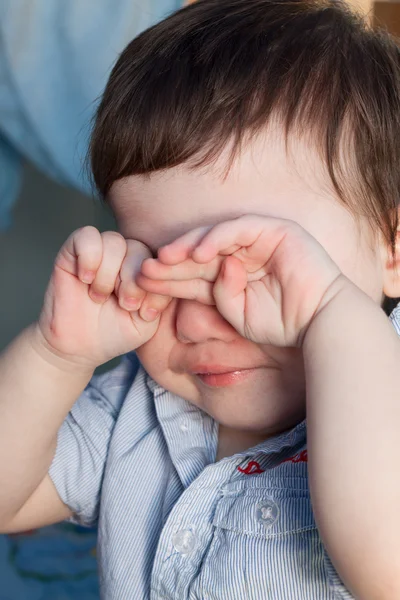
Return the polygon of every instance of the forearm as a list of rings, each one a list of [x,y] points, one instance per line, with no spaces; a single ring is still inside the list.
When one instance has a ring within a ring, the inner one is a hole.
[[[41,344],[35,326],[30,326],[13,342],[0,357],[0,523],[5,522],[16,514],[45,476],[54,454],[58,429],[75,401],[90,379],[91,373],[66,362],[53,354]]]
[[[381,309],[350,283],[323,310],[310,327],[304,342],[304,354],[306,378],[309,461],[311,494],[316,518],[323,540],[334,563],[345,582],[355,595],[363,600],[400,597],[400,479],[399,475],[400,453],[400,342],[389,321]]]

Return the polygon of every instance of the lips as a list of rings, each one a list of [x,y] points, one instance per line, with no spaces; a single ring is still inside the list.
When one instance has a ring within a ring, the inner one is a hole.
[[[171,357],[170,366],[171,370],[177,374],[188,375],[198,386],[217,387],[222,387],[236,384],[250,377],[254,372],[267,366],[275,367],[276,365],[260,348],[250,345],[242,342],[229,344],[216,342],[204,344],[178,345]]]
[[[209,387],[225,387],[238,384],[249,378],[255,370],[255,368],[238,369],[231,368],[227,370],[227,367],[218,366],[218,367],[204,369],[193,373],[200,381],[203,384]]]
[[[232,366],[217,364],[199,364],[192,367],[188,369],[191,373],[198,375],[218,374],[222,374],[234,372],[244,370],[244,367]]]

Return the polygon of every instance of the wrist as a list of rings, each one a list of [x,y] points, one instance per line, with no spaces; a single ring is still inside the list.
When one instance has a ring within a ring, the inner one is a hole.
[[[314,337],[316,331],[321,331],[322,334],[329,334],[328,327],[332,327],[332,324],[336,318],[340,320],[341,316],[346,316],[350,312],[353,301],[356,309],[360,297],[366,297],[366,295],[346,277],[341,273],[332,283],[326,291],[313,316],[301,335],[302,344],[303,348],[310,344],[310,340]],[[349,306],[345,305],[350,301]]]
[[[375,322],[379,328],[382,324],[387,326],[388,320],[380,305],[342,274],[333,283],[322,300],[315,314],[303,336],[303,351],[304,357],[315,355],[315,350],[322,351],[338,351],[343,346],[365,344],[365,336],[368,327],[373,327]]]
[[[340,274],[335,280],[326,292],[319,305],[311,321],[303,334],[303,339],[302,343],[304,356],[316,346],[320,345],[325,350],[337,341],[342,340],[348,340],[351,335],[352,324],[354,321],[354,316],[365,310],[369,315],[371,310],[377,313],[382,313],[381,307],[344,275]]]
[[[48,368],[56,374],[57,372],[60,376],[71,377],[88,382],[91,378],[97,365],[91,364],[78,357],[70,356],[66,356],[54,349],[47,341],[41,330],[39,323],[33,323],[21,334],[25,339],[28,347],[44,366]]]

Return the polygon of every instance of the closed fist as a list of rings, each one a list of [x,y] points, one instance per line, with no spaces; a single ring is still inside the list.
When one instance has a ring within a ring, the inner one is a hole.
[[[221,314],[242,336],[260,344],[271,344],[277,346],[300,346],[310,322],[329,299],[334,290],[334,282],[341,278],[345,279],[338,267],[317,240],[294,221],[251,215],[247,215],[217,225],[211,229],[201,228],[189,232],[167,246],[160,249],[158,259],[149,258],[144,261],[137,281],[141,288],[149,292],[196,300],[208,304],[215,304]]]
[[[161,313],[170,302],[170,297],[147,292],[139,288],[135,281],[143,260],[151,256],[150,250],[139,241],[126,240],[116,232],[101,233],[93,227],[87,226],[72,233],[58,253],[45,298],[43,309],[39,321],[40,330],[48,346],[56,353],[74,362],[95,367],[117,356],[135,349],[153,336],[157,329]]]

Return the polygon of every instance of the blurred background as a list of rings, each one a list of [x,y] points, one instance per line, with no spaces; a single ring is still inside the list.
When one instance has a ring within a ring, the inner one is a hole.
[[[12,224],[7,231],[0,232],[0,279],[1,283],[0,326],[0,351],[4,348],[22,329],[37,318],[42,304],[43,294],[50,276],[55,255],[63,242],[73,230],[87,224],[93,225],[101,230],[114,229],[114,221],[111,215],[99,202],[70,188],[64,187],[50,180],[31,165],[25,164],[22,187],[13,212]],[[56,526],[12,536],[0,536],[0,600],[97,600],[99,596],[96,568],[96,532],[64,523]]]
[[[49,179],[27,162],[23,175],[22,188],[13,211],[11,225],[0,233],[0,278],[2,291],[0,317],[0,351],[13,339],[18,332],[37,318],[42,304],[44,291],[51,273],[53,261],[60,247],[72,231],[84,225],[90,224],[103,231],[114,228],[114,221],[112,215],[100,202],[73,189],[64,187]]]
[[[113,63],[127,42],[144,29],[181,6],[180,0],[109,0],[0,0],[0,332],[0,351],[26,326],[37,318],[56,253],[72,230],[91,223],[102,231],[115,228],[112,214],[91,195],[90,183],[82,167],[87,145],[90,120]],[[65,523],[13,536],[0,536],[0,600],[98,600],[98,586],[96,567],[96,532]],[[396,35],[400,35],[400,2],[386,2],[371,4],[370,0],[355,0],[357,7]]]
[[[69,234],[79,227],[90,224],[102,231],[115,228],[111,214],[92,195],[91,184],[84,167],[91,120],[112,66],[127,43],[142,31],[182,6],[181,0],[0,0],[0,330],[0,352],[26,326],[38,317],[56,253]],[[0,600],[99,600],[96,553],[96,531],[65,523],[11,536],[0,536]],[[114,361],[100,369],[105,371],[118,361]]]

